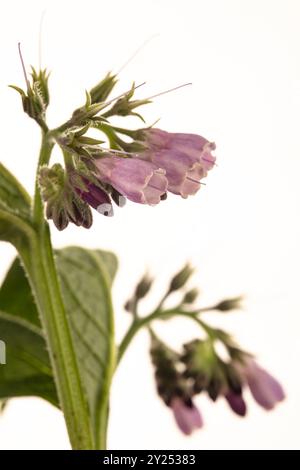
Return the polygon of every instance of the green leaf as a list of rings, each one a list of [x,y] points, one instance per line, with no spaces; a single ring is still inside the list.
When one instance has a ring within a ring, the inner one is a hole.
[[[28,247],[30,239],[34,236],[34,231],[31,224],[30,207],[30,198],[26,191],[11,173],[0,163],[0,240],[6,241],[12,243],[20,252],[24,251],[24,256],[26,256],[26,249],[28,254]]]
[[[96,441],[101,433],[105,432],[106,424],[102,418],[106,415],[108,404],[108,394],[112,376],[115,366],[115,355],[113,314],[110,295],[110,288],[112,280],[117,268],[117,261],[113,254],[100,251],[94,251],[76,247],[71,247],[58,251],[57,256],[57,263],[58,271],[61,282],[64,301],[69,317],[73,339],[80,371],[88,399],[91,417]]]
[[[111,252],[99,250],[93,250],[93,251],[97,256],[100,262],[104,265],[108,275],[108,280],[110,288],[112,284],[117,272],[118,266],[118,262],[117,258],[115,254]]]
[[[4,399],[21,396],[38,396],[43,398],[58,407],[58,400],[54,383],[50,364],[44,338],[40,329],[21,319],[0,311],[0,334],[1,340],[5,342],[6,348],[6,364],[0,365],[0,399]]]
[[[0,209],[4,210],[17,215],[22,216],[26,219],[30,216],[30,197],[14,176],[0,163]]]
[[[99,439],[99,435],[104,432],[106,424],[103,420],[106,416],[110,383],[115,366],[115,356],[113,316],[110,294],[111,285],[117,269],[117,260],[114,254],[98,250],[88,250],[77,247],[70,247],[55,251],[55,258],[61,284],[62,292],[70,326],[73,341],[80,372],[88,402],[94,431],[95,439]],[[5,322],[3,328],[0,321],[0,338],[11,344],[17,344],[19,336],[23,337],[24,352],[32,355],[32,348],[38,348],[39,352],[35,351],[35,355],[45,360],[40,362],[45,368],[49,367],[48,357],[45,353],[46,349],[35,304],[31,294],[30,287],[18,257],[9,270],[0,290],[0,310],[5,310]],[[46,373],[33,376],[31,381],[22,374],[22,368],[18,368],[8,361],[7,365],[2,367],[0,371],[0,398],[3,396],[1,390],[6,390],[6,398],[10,396],[16,396],[17,390],[19,395],[27,394],[34,389],[36,395],[41,396],[53,403],[53,395],[48,391],[54,388],[52,376]],[[16,387],[12,395],[8,394],[10,382],[6,376],[1,376],[4,368]]]
[[[24,319],[34,325],[40,327],[40,322],[38,313],[27,277],[26,276],[19,257],[17,257],[13,262],[0,288],[0,310],[1,310],[11,315]]]

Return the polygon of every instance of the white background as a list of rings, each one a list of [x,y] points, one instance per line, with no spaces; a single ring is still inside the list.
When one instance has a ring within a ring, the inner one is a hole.
[[[119,257],[120,267],[114,290],[117,333],[120,339],[129,321],[121,306],[146,268],[158,278],[154,295],[148,305],[153,304],[165,288],[168,278],[188,259],[198,270],[193,282],[202,289],[201,305],[228,296],[246,294],[245,311],[221,318],[213,314],[210,319],[234,332],[243,345],[258,355],[260,362],[281,380],[287,392],[287,401],[273,412],[266,413],[257,407],[249,396],[249,415],[245,420],[233,416],[221,399],[214,405],[201,396],[196,400],[205,417],[206,427],[189,438],[183,437],[175,426],[170,412],[156,396],[148,354],[148,336],[142,333],[132,346],[115,378],[112,397],[109,445],[110,449],[282,449],[299,448],[300,389],[299,372],[299,264],[299,149],[300,59],[299,41],[300,3],[296,0],[273,0],[99,1],[3,1],[0,5],[0,45],[1,161],[20,178],[28,190],[32,191],[39,136],[37,126],[22,113],[19,96],[6,85],[11,83],[23,86],[23,78],[17,54],[17,42],[21,40],[26,64],[38,64],[38,32],[41,13],[46,8],[43,32],[43,64],[51,69],[51,108],[49,112],[50,125],[55,126],[68,118],[73,108],[83,102],[85,89],[93,85],[109,70],[117,70],[143,41],[158,34],[123,71],[119,91],[127,90],[132,80],[148,82],[137,94],[143,97],[187,81],[193,82],[193,86],[160,98],[143,110],[150,123],[161,116],[159,126],[167,130],[200,133],[217,144],[218,167],[212,171],[200,193],[186,201],[173,196],[156,208],[128,204],[111,219],[96,215],[93,227],[88,231],[71,227],[61,234],[53,230],[55,246],[74,244],[115,250]],[[61,414],[41,399],[13,399],[0,420],[0,449],[62,449],[70,446]],[[157,325],[157,330],[174,346],[198,334],[193,324],[178,319],[165,325]],[[15,251],[8,245],[0,244],[2,277]]]

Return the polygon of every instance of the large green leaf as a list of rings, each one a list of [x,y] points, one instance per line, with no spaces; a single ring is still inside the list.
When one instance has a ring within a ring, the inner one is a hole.
[[[31,225],[30,206],[30,198],[26,191],[11,173],[0,163],[0,240],[6,241],[12,243],[20,251],[24,254],[24,258],[28,253],[28,247],[30,238],[34,237],[34,232]]]
[[[24,320],[0,311],[0,334],[1,340],[6,344],[6,364],[0,365],[0,399],[5,399],[11,397],[36,395],[45,399],[57,406],[58,401],[50,364],[44,338],[40,329],[35,327]]]
[[[115,363],[115,348],[113,338],[113,315],[110,294],[111,284],[117,269],[117,261],[115,256],[111,253],[98,250],[88,250],[77,247],[69,247],[55,252],[56,263],[76,354],[81,375],[88,401],[96,438],[100,425],[98,418],[102,407],[107,407],[108,392]],[[28,350],[36,349],[35,356],[43,358],[42,362],[46,372],[49,367],[49,360],[46,351],[45,341],[42,334],[36,308],[25,273],[18,259],[15,259],[0,289],[0,309],[5,310],[6,323],[0,323],[0,339],[7,339],[13,343],[12,338],[21,335],[26,339],[23,351],[27,352],[26,343],[28,339]],[[8,359],[7,365],[0,367],[6,370],[6,375],[0,375],[0,397],[16,396],[16,388],[9,393],[10,382],[7,377],[14,377],[14,383],[19,391],[18,395],[29,394],[41,396],[44,389],[44,398],[54,403],[53,396],[49,393],[50,381],[53,389],[54,384],[51,374],[39,372],[32,383],[27,377],[25,388],[24,377],[19,369]],[[39,340],[34,341],[28,337],[39,332]],[[21,351],[19,347],[14,353],[17,358]],[[22,357],[17,360],[22,363]],[[30,328],[26,334],[26,327]]]
[[[29,282],[26,276],[18,256],[13,262],[0,288],[0,310],[20,318],[22,318],[39,327],[40,327],[40,322],[37,309],[29,284]]]
[[[30,198],[25,190],[14,176],[0,163],[0,209],[28,218],[30,211]]]
[[[110,285],[117,268],[116,257],[112,254],[99,251],[86,250],[78,247],[71,247],[57,252],[57,265],[62,287],[64,301],[69,318],[74,344],[81,373],[87,395],[96,438],[98,433],[104,431],[99,429],[99,413],[102,406],[107,407],[108,394],[111,380],[115,365],[115,355],[113,315],[110,294]]]

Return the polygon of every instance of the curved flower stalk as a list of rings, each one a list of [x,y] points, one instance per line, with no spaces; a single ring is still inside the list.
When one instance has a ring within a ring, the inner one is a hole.
[[[138,331],[143,327],[148,326],[151,342],[150,353],[155,372],[155,378],[158,394],[164,402],[172,411],[177,425],[181,432],[188,435],[194,431],[203,427],[204,421],[196,403],[196,396],[206,393],[214,403],[220,398],[224,399],[235,414],[241,417],[245,417],[247,413],[247,406],[244,397],[244,391],[248,387],[255,401],[266,410],[271,410],[285,398],[285,393],[279,382],[271,375],[257,364],[250,353],[243,350],[229,334],[224,331],[211,326],[203,320],[202,314],[211,311],[219,312],[223,314],[240,308],[242,298],[226,299],[210,307],[198,308],[191,308],[198,296],[198,288],[189,289],[183,294],[181,302],[172,308],[165,309],[164,303],[174,292],[184,288],[192,274],[193,270],[187,265],[173,277],[165,294],[154,311],[144,317],[139,317],[138,308],[140,300],[149,293],[152,283],[147,275],[140,281],[132,298],[127,302],[125,307],[133,316],[132,323],[120,346],[119,355],[120,361],[129,343]],[[182,316],[195,322],[205,335],[203,339],[197,338],[183,345],[182,351],[178,352],[173,350],[161,340],[153,330],[152,322],[156,320],[169,320],[175,316]],[[226,353],[226,357],[221,357],[217,349],[217,343],[222,343]]]

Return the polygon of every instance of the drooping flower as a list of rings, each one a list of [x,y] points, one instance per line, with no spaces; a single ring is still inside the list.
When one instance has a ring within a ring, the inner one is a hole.
[[[145,129],[144,132],[145,139],[151,149],[156,150],[173,149],[177,149],[193,156],[196,160],[204,165],[206,170],[212,169],[215,163],[216,158],[211,153],[211,151],[215,150],[215,144],[210,142],[200,135],[188,133],[171,133],[155,128]]]
[[[246,364],[241,373],[244,377],[244,379],[247,383],[253,397],[260,406],[267,410],[271,410],[280,402],[284,400],[285,396],[284,390],[279,382],[270,374],[264,369],[259,366],[253,359],[249,359]]]
[[[104,157],[95,160],[95,165],[98,171],[97,177],[103,182],[109,184],[121,194],[130,200],[137,203],[153,205],[157,204],[161,201],[161,197],[166,193],[168,183],[165,175],[165,171],[153,163],[133,158],[126,158],[114,156]]]
[[[141,158],[150,161],[159,167],[165,169],[168,182],[168,190],[185,198],[196,193],[200,188],[201,184],[201,180],[207,176],[207,172],[215,166],[215,157],[211,154],[215,148],[215,144],[198,135],[193,134],[175,133],[171,133],[158,129],[144,129],[140,134],[148,147],[148,149],[138,155]]]
[[[203,420],[201,415],[198,409],[191,400],[185,401],[179,397],[174,397],[171,401],[170,406],[173,412],[175,420],[179,428],[185,435],[189,435],[195,430],[199,429],[203,427]]]

